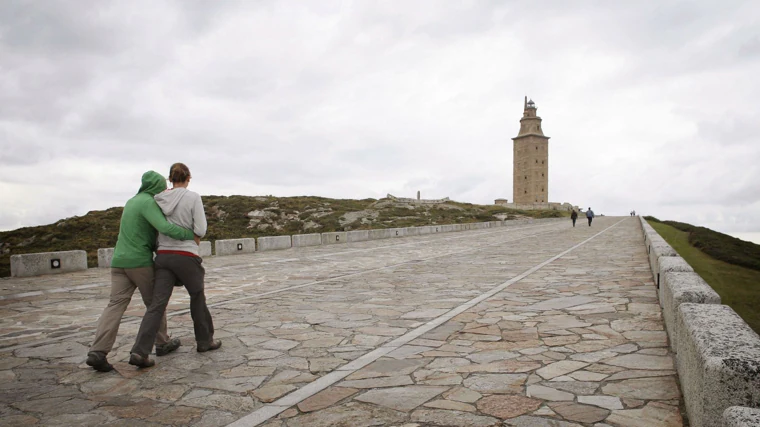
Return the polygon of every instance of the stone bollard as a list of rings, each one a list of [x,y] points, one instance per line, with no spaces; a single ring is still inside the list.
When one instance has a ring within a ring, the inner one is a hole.
[[[73,251],[67,251],[36,253],[13,255],[10,256],[11,272],[11,277],[27,277],[51,274],[58,274],[76,271],[87,270],[87,253],[82,250],[75,250]]]
[[[258,251],[264,251],[275,250],[288,249],[292,247],[291,236],[288,235],[284,236],[272,236],[260,237],[257,239]]]
[[[322,244],[322,239],[321,234],[317,233],[310,234],[306,234],[296,235],[291,236],[292,238],[292,247],[318,246]]]
[[[241,239],[216,240],[215,244],[216,250],[215,249],[216,256],[220,256],[240,254],[248,254],[256,252],[255,238],[243,238]]]
[[[110,268],[114,252],[114,248],[99,248],[98,251],[98,268]]]

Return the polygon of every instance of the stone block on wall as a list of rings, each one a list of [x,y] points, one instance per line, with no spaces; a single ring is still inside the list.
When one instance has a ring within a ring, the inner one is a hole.
[[[384,239],[391,238],[390,229],[371,229],[373,230],[369,230],[368,237],[371,240]]]
[[[255,238],[243,238],[241,239],[236,239],[216,240],[215,245],[215,252],[216,256],[221,256],[253,253],[256,251]]]
[[[405,232],[405,228],[391,228],[389,230],[391,238],[401,237],[405,237],[406,236]]]
[[[347,232],[327,232],[322,234],[322,245],[336,244],[347,243]]]
[[[113,258],[114,248],[99,248],[97,254],[98,252],[98,268],[110,268],[112,259]]]
[[[723,411],[732,406],[754,407],[760,402],[760,337],[728,306],[716,304],[704,304],[682,303],[678,310],[678,341],[677,368],[690,425],[694,427],[712,427],[723,425]]]
[[[75,250],[73,251],[66,251],[35,253],[14,255],[10,256],[11,277],[27,277],[52,274],[58,274],[76,271],[87,270],[87,253],[82,250]]]
[[[682,258],[679,256],[660,256],[657,260],[657,270],[654,278],[660,304],[662,307],[663,296],[662,287],[660,287],[662,275],[668,272],[694,272],[693,268]]]
[[[287,249],[291,248],[292,244],[291,237],[292,236],[287,235],[283,236],[270,236],[260,237],[257,239],[258,251],[265,251]]]
[[[661,293],[662,297],[663,317],[670,341],[671,348],[673,352],[677,352],[678,344],[678,324],[677,320],[678,308],[682,303],[711,304],[721,304],[720,296],[695,272],[666,272],[662,277]]]
[[[322,237],[320,233],[313,233],[311,234],[307,234],[295,235],[291,236],[292,238],[292,247],[318,246],[322,244]]]
[[[407,227],[403,230],[405,230],[405,235],[408,236],[415,236],[419,235],[419,231],[418,227]]]
[[[370,240],[369,234],[369,230],[354,230],[347,232],[347,236],[348,242],[358,242]]]

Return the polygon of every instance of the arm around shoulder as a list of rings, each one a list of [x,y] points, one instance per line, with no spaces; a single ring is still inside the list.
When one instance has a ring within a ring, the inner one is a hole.
[[[155,201],[151,198],[145,205],[143,211],[145,217],[152,226],[161,233],[177,240],[194,240],[194,235],[192,231],[178,226],[167,221],[162,211]]]

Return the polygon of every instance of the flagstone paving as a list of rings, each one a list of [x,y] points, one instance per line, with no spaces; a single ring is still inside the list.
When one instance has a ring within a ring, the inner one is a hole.
[[[109,373],[96,373],[83,363],[98,318],[109,297],[108,269],[97,269],[55,276],[0,280],[0,416],[2,425],[219,426],[223,425],[304,426],[682,426],[680,391],[637,218],[599,217],[591,226],[570,227],[569,221],[541,221],[501,228],[324,246],[205,259],[207,296],[221,350],[195,353],[187,293],[178,287],[169,307],[169,330],[184,343],[177,352],[158,358],[154,368],[139,370],[126,363],[144,307],[135,296],[109,359],[117,369]]]

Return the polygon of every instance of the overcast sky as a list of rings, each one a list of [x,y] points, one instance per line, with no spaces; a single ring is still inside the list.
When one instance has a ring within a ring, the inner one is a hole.
[[[172,162],[184,161],[193,173],[192,189],[204,195],[311,195],[335,198],[382,198],[388,193],[403,197],[450,198],[457,201],[491,205],[496,198],[512,199],[512,137],[517,136],[525,95],[535,100],[549,142],[549,200],[593,208],[597,214],[626,215],[631,211],[692,223],[735,234],[760,232],[760,2],[754,1],[413,1],[24,1],[0,0],[0,231],[37,225],[122,204],[138,190],[141,173],[152,169],[166,175]]]

